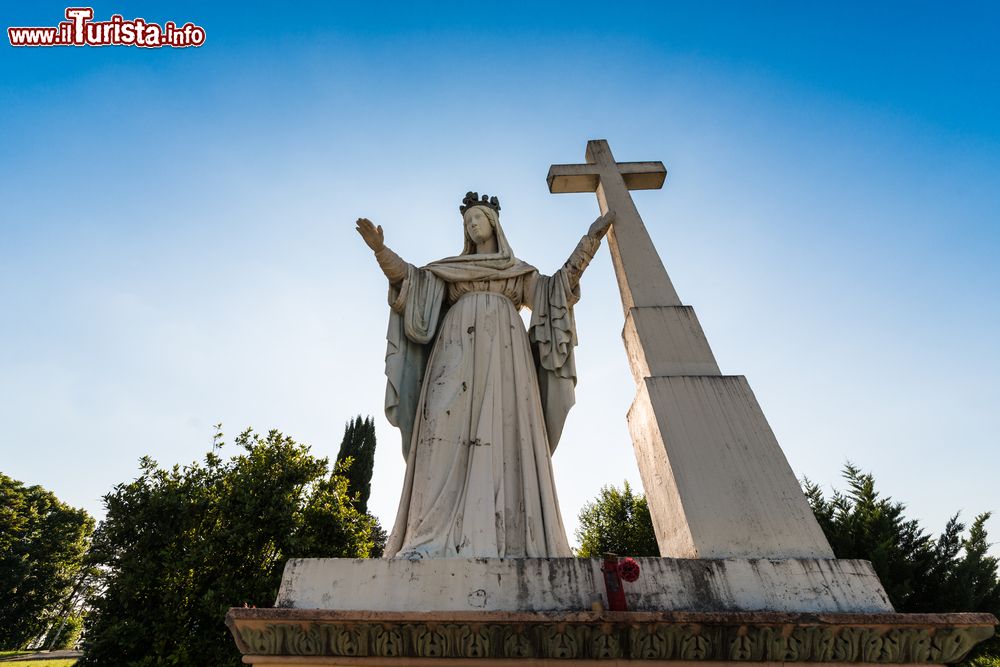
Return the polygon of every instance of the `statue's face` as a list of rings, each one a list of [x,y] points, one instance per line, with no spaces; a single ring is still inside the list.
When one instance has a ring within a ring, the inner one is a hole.
[[[478,245],[490,240],[493,237],[494,233],[490,220],[484,211],[479,206],[474,206],[465,212],[464,217],[465,227],[470,239]]]

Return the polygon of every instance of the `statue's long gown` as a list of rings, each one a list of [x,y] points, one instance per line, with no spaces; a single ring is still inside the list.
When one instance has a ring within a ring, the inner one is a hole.
[[[552,277],[540,276],[534,268],[514,258],[503,238],[499,255],[462,255],[417,269],[385,250],[378,257],[391,282],[390,298],[396,323],[390,322],[387,411],[394,423],[402,421],[407,470],[397,518],[385,550],[385,557],[571,557],[556,495],[550,457],[572,399],[574,331],[571,306],[578,298],[578,278],[598,245],[597,241],[586,236],[565,266]],[[403,376],[410,376],[413,393],[419,383],[408,440],[406,422],[390,404],[406,404]],[[518,311],[524,305],[533,308],[531,343]],[[409,360],[402,371],[392,357],[407,346],[417,361]]]

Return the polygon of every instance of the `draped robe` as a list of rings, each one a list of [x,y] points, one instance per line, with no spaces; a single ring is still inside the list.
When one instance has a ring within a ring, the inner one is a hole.
[[[565,266],[550,278],[513,256],[499,223],[494,221],[499,250],[493,254],[466,253],[417,268],[393,256],[378,258],[384,266],[392,263],[399,279],[389,286],[390,317],[386,361],[386,415],[400,429],[407,466],[397,517],[385,549],[385,557],[571,557],[556,495],[551,460],[574,396],[576,376],[573,348],[577,342],[572,307],[579,298],[578,279],[600,242],[585,236]],[[527,333],[517,310],[530,306],[532,317]]]

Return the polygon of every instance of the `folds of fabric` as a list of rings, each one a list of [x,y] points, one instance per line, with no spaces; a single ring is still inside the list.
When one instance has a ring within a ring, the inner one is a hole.
[[[529,339],[532,345],[537,372],[540,395],[549,443],[550,451],[555,452],[569,411],[575,403],[576,371],[574,349],[577,342],[572,306],[579,300],[578,290],[572,290],[565,272],[561,271],[552,277],[539,275],[535,284],[532,313],[529,328]]]
[[[522,322],[512,302],[505,295],[474,291],[461,297],[444,316],[428,364],[416,415],[400,507],[386,550],[387,557],[554,557],[571,555],[558,505],[548,443],[532,354]]]
[[[407,459],[420,391],[432,341],[444,306],[445,283],[434,275],[408,264],[406,277],[400,285],[390,285],[389,292],[390,315],[387,336],[387,348],[385,360],[385,372],[387,379],[385,402],[385,413],[389,422],[401,430],[403,456]]]
[[[390,422],[400,428],[407,468],[397,517],[385,549],[385,557],[561,557],[571,555],[556,496],[551,459],[573,401],[576,376],[573,348],[577,340],[572,309],[579,297],[577,287],[580,273],[593,253],[592,244],[582,242],[564,268],[549,278],[514,256],[498,222],[494,223],[499,248],[495,254],[465,254],[440,260],[420,269],[406,264],[405,277],[389,289],[390,319],[387,335],[385,411]],[[529,334],[517,312],[522,305],[531,305],[532,315]],[[403,262],[393,255],[393,281],[403,274]]]

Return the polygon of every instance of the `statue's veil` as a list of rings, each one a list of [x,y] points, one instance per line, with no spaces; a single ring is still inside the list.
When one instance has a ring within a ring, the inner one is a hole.
[[[491,207],[483,206],[478,206],[486,215],[490,222],[497,240],[498,250],[497,255],[507,255],[513,258],[513,253],[499,220],[499,215],[497,211]],[[464,245],[461,255],[471,255],[475,254],[476,245],[469,235],[463,223],[464,239]]]
[[[536,270],[532,266],[518,259],[514,254],[499,221],[499,215],[493,208],[486,206],[479,206],[491,222],[497,242],[497,252],[488,254],[476,254],[474,244],[463,224],[464,236],[464,246],[461,254],[436,261],[424,267],[446,281],[507,279]]]

